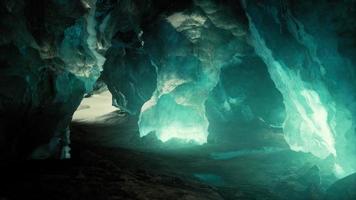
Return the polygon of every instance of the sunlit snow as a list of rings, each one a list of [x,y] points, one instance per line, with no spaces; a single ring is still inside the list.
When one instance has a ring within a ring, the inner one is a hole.
[[[112,96],[110,92],[106,91],[99,94],[95,94],[88,98],[84,98],[81,103],[79,107],[73,116],[73,121],[97,122],[104,119],[104,116],[108,114],[117,110],[118,110],[116,107],[112,106]]]

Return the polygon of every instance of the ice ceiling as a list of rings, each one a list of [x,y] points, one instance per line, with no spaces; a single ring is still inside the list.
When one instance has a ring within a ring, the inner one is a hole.
[[[340,3],[329,1],[295,1],[291,0],[251,1],[229,1],[199,0],[170,3],[166,1],[148,0],[144,3],[135,1],[84,0],[80,1],[60,0],[50,0],[42,16],[29,16],[29,13],[40,13],[34,3],[18,0],[1,2],[2,25],[1,56],[1,75],[0,105],[1,113],[10,113],[0,119],[13,125],[13,121],[24,121],[24,130],[40,131],[44,138],[30,134],[15,143],[22,149],[19,153],[28,152],[52,138],[67,138],[68,126],[84,94],[92,92],[98,79],[106,84],[112,96],[112,104],[122,110],[139,117],[138,125],[141,137],[153,133],[164,142],[175,139],[202,144],[219,137],[219,128],[233,126],[253,127],[258,120],[272,127],[283,127],[286,141],[292,150],[310,153],[322,159],[332,159],[337,173],[341,176],[356,171],[356,125],[356,71],[355,67],[356,59],[355,41],[356,29],[354,4],[347,0]],[[14,149],[7,140],[11,135],[0,136],[0,145],[7,149]],[[46,126],[41,125],[43,120],[49,121]],[[241,141],[245,138],[234,138]]]

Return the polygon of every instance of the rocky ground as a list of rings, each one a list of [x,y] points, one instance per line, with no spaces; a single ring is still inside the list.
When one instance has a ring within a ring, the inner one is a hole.
[[[81,149],[80,156],[70,161],[60,161],[56,160],[48,161],[30,161],[22,163],[14,163],[4,166],[1,173],[3,178],[1,180],[2,188],[0,193],[3,200],[20,199],[76,199],[161,199],[171,199],[223,199],[219,194],[215,188],[195,182],[185,180],[178,177],[161,174],[150,173],[145,170],[122,168],[111,161],[92,151]]]
[[[160,199],[181,199],[185,200],[206,199],[216,200],[223,199],[297,199],[324,199],[325,195],[330,199],[338,199],[335,195],[342,193],[344,187],[333,185],[328,191],[327,188],[336,180],[330,172],[327,161],[321,161],[308,154],[292,152],[285,148],[278,132],[263,130],[258,135],[250,134],[250,139],[233,143],[202,145],[204,146],[184,145],[174,141],[166,144],[160,143],[152,135],[139,140],[137,133],[136,119],[114,112],[105,123],[99,124],[73,123],[72,128],[72,159],[64,161],[55,160],[8,162],[0,164],[0,200],[25,199]],[[349,184],[347,196],[342,199],[352,199],[353,184]],[[274,142],[275,146],[262,146]]]

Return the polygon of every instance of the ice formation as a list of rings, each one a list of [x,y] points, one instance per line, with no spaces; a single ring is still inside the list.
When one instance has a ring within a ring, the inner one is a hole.
[[[318,157],[324,159],[331,155],[335,160],[335,171],[337,175],[343,176],[356,170],[353,154],[355,150],[351,145],[355,139],[354,132],[354,107],[340,98],[354,99],[351,89],[351,81],[343,74],[345,78],[341,79],[341,74],[352,70],[352,66],[338,53],[337,48],[338,37],[334,34],[332,29],[326,28],[331,24],[309,24],[315,16],[310,16],[307,22],[302,21],[294,17],[287,4],[264,5],[263,11],[245,0],[244,4],[248,19],[252,42],[256,52],[266,64],[270,75],[276,86],[283,96],[287,116],[283,126],[285,138],[292,150],[298,151],[309,152]],[[341,81],[337,87],[335,81]],[[283,9],[278,8],[284,5]]]
[[[208,49],[202,49],[204,44],[212,42],[203,40],[202,33],[207,26],[206,22],[207,18],[198,12],[190,14],[180,13],[176,13],[168,17],[161,25],[161,32],[158,34],[162,36],[160,44],[163,52],[170,52],[166,55],[156,54],[153,51],[152,61],[152,65],[155,66],[157,73],[157,87],[152,96],[142,107],[139,121],[140,135],[145,136],[153,131],[159,139],[165,142],[171,139],[179,139],[188,142],[194,142],[200,144],[206,143],[207,141],[209,123],[205,113],[205,102],[213,88],[215,87],[219,80],[221,63],[213,61],[215,51]],[[208,56],[201,56],[206,52]]]

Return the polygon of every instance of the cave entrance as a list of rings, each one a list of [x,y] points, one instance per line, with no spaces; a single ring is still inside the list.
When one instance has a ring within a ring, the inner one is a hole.
[[[109,90],[105,86],[104,88],[97,90],[91,94],[84,97],[74,114],[73,117],[72,121],[79,122],[94,123],[100,122],[104,120],[112,113],[119,110],[118,108],[113,106],[112,103],[112,95]]]

